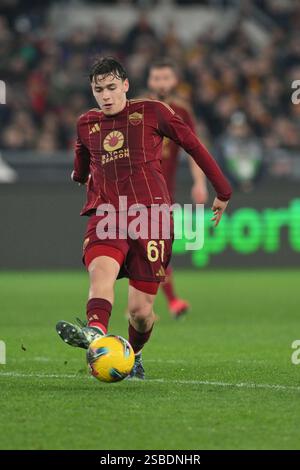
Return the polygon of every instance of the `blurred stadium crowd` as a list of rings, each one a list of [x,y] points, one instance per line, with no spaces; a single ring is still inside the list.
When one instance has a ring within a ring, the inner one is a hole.
[[[19,10],[3,9],[0,18],[0,78],[6,82],[8,95],[7,105],[0,108],[0,149],[34,149],[47,153],[61,149],[69,149],[73,146],[75,123],[79,114],[94,105],[87,82],[88,67],[96,55],[113,55],[123,61],[128,71],[131,83],[130,97],[142,94],[145,88],[148,63],[160,56],[167,56],[174,59],[180,68],[182,81],[177,92],[191,102],[199,122],[199,134],[208,145],[216,143],[230,150],[230,138],[247,136],[257,160],[262,149],[272,150],[280,148],[298,151],[300,147],[300,105],[296,106],[291,103],[291,82],[300,78],[300,3],[288,1],[289,7],[284,6],[284,2],[263,1],[259,3],[265,15],[269,17],[272,25],[266,45],[258,48],[240,26],[239,20],[221,41],[213,30],[200,34],[189,44],[182,43],[173,23],[167,24],[164,32],[159,34],[144,13],[140,14],[134,26],[121,35],[112,24],[99,24],[93,29],[75,29],[62,39],[56,37],[55,30],[47,23],[47,2],[43,2],[43,8],[38,8],[38,2],[31,2],[32,8],[20,12],[20,5],[15,0],[14,5]]]

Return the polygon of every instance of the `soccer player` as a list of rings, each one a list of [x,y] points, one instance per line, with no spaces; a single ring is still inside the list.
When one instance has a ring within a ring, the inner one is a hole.
[[[175,91],[178,84],[178,70],[175,64],[171,60],[164,58],[155,62],[150,65],[147,83],[149,92],[149,97],[167,103],[184,121],[191,129],[196,134],[196,125],[190,109],[184,101],[176,96]],[[168,138],[164,138],[163,142],[162,157],[162,168],[172,202],[174,202],[175,196],[176,173],[178,164],[178,159],[181,147],[177,142]],[[188,302],[178,297],[175,290],[172,270],[170,264],[166,270],[166,280],[161,285],[162,290],[167,299],[170,313],[175,319],[188,311],[189,306]],[[207,198],[207,190],[205,176],[203,172],[190,156],[189,161],[191,172],[193,178],[192,197],[195,203],[202,204],[206,202]]]
[[[99,107],[82,114],[78,120],[74,167],[72,179],[81,184],[87,184],[87,201],[80,214],[89,216],[83,247],[83,260],[89,274],[90,283],[87,306],[87,326],[80,326],[64,321],[57,322],[56,329],[63,341],[70,345],[87,349],[91,341],[106,333],[114,301],[114,287],[116,278],[129,277],[128,309],[129,313],[129,341],[135,353],[135,363],[131,376],[143,380],[144,374],[141,353],[143,347],[150,337],[154,322],[153,304],[160,282],[165,281],[165,271],[170,260],[173,234],[163,230],[163,224],[159,223],[159,233],[154,237],[135,237],[123,232],[124,221],[131,221],[133,213],[126,209],[122,199],[126,196],[127,208],[139,207],[151,226],[158,221],[151,220],[153,207],[164,204],[169,207],[171,201],[161,167],[162,138],[167,137],[177,142],[192,156],[214,186],[217,194],[212,207],[214,224],[218,224],[231,196],[231,187],[214,160],[189,127],[169,106],[159,101],[147,100],[127,100],[126,94],[130,86],[126,72],[121,64],[113,58],[108,57],[95,62],[89,76],[93,94]],[[112,215],[112,221],[105,231],[102,224],[107,215]],[[165,218],[170,223],[171,216],[168,210]],[[106,203],[106,212],[97,210]],[[118,216],[114,219],[114,210]]]

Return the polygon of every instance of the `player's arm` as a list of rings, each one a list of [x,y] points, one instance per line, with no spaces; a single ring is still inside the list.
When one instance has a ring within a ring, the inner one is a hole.
[[[188,161],[191,173],[193,180],[193,184],[191,194],[193,201],[197,204],[204,204],[207,200],[208,194],[205,175],[201,168],[197,165],[194,159],[189,155]]]
[[[208,198],[208,194],[205,174],[192,157],[189,154],[188,159],[191,174],[193,179],[193,185],[191,191],[191,196],[194,203],[198,204],[202,204],[206,203]],[[189,107],[182,107],[182,114],[181,116],[185,123],[188,125],[195,135],[197,135],[196,122],[195,118],[192,111]]]
[[[71,175],[72,180],[77,182],[80,184],[86,184],[88,180],[90,171],[90,155],[88,150],[82,142],[80,136],[79,129],[77,124],[77,137],[75,145],[74,169]]]
[[[214,214],[213,220],[216,226],[219,222],[223,213],[226,208],[232,192],[231,186],[216,162],[206,148],[186,123],[167,105],[160,102],[155,102],[156,111],[156,115],[158,123],[158,132],[162,135],[167,137],[175,141],[179,145],[190,155],[191,155],[196,163],[202,170],[213,186],[217,194],[212,207]]]

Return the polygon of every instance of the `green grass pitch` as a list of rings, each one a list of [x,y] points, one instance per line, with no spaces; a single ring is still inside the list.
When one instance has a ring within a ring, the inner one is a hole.
[[[176,276],[178,292],[192,303],[192,309],[188,316],[178,321],[171,320],[167,314],[165,301],[160,293],[155,310],[160,316],[151,341],[145,348],[144,361],[147,377],[146,382],[126,381],[116,384],[102,384],[86,374],[85,352],[65,345],[56,335],[55,322],[61,319],[71,320],[76,316],[84,317],[88,280],[85,272],[49,273],[0,273],[1,310],[0,325],[0,340],[5,340],[7,351],[7,365],[0,365],[1,426],[0,449],[230,449],[299,449],[300,391],[300,365],[292,365],[292,341],[300,338],[299,315],[299,271],[246,271],[209,271],[205,272],[177,271]],[[127,337],[127,323],[124,317],[127,289],[127,281],[119,281],[116,290],[116,302],[112,317],[110,332]]]

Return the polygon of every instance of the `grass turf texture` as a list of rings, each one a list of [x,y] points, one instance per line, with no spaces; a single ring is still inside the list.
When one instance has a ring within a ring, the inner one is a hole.
[[[178,321],[171,320],[167,314],[165,302],[160,293],[155,310],[160,316],[151,341],[144,350],[144,362],[148,380],[144,382],[133,381],[116,384],[103,384],[87,376],[84,351],[65,346],[55,333],[55,322],[60,319],[72,320],[76,315],[84,317],[88,281],[85,273],[0,273],[1,299],[0,338],[7,343],[7,365],[0,365],[1,408],[0,421],[1,428],[0,449],[284,449],[299,449],[300,389],[300,367],[291,364],[291,341],[300,339],[299,316],[299,271],[240,271],[196,272],[180,271],[176,273],[178,292],[192,303],[192,309],[189,315]],[[127,286],[126,281],[118,281],[116,292],[116,305],[113,312],[110,332],[127,337],[127,323],[124,318]],[[269,387],[274,384],[282,387]]]

